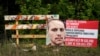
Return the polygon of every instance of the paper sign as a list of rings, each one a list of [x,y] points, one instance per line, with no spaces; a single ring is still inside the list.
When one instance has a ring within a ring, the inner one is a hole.
[[[70,46],[83,47],[97,47],[97,43],[98,31],[98,21],[90,21],[76,20],[66,20],[66,31],[65,44],[66,46]]]

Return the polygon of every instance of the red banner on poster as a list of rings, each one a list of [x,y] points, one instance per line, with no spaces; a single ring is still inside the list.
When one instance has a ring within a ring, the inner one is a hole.
[[[70,46],[83,47],[97,47],[97,43],[98,31],[98,23],[100,22],[96,21],[90,21],[76,20],[66,20],[66,33],[65,44],[66,46]]]

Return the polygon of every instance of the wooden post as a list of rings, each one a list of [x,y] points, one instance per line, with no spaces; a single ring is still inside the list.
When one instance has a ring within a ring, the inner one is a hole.
[[[16,31],[16,44],[19,45],[19,32],[17,28]],[[18,25],[18,20],[16,20],[16,25]]]

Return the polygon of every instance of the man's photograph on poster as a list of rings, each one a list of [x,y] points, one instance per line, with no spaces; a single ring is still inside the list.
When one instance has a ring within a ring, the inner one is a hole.
[[[65,34],[65,26],[63,22],[64,21],[58,20],[51,20],[47,22],[47,28],[46,41],[46,45],[53,46],[64,46],[64,42]]]

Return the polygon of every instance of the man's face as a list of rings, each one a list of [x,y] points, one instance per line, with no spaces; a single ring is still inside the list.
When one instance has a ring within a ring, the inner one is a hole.
[[[48,34],[50,38],[52,43],[57,44],[62,44],[63,42],[63,41],[65,34],[65,29],[64,24],[60,21],[54,20],[56,21],[51,21],[48,25],[49,29],[48,27]]]

